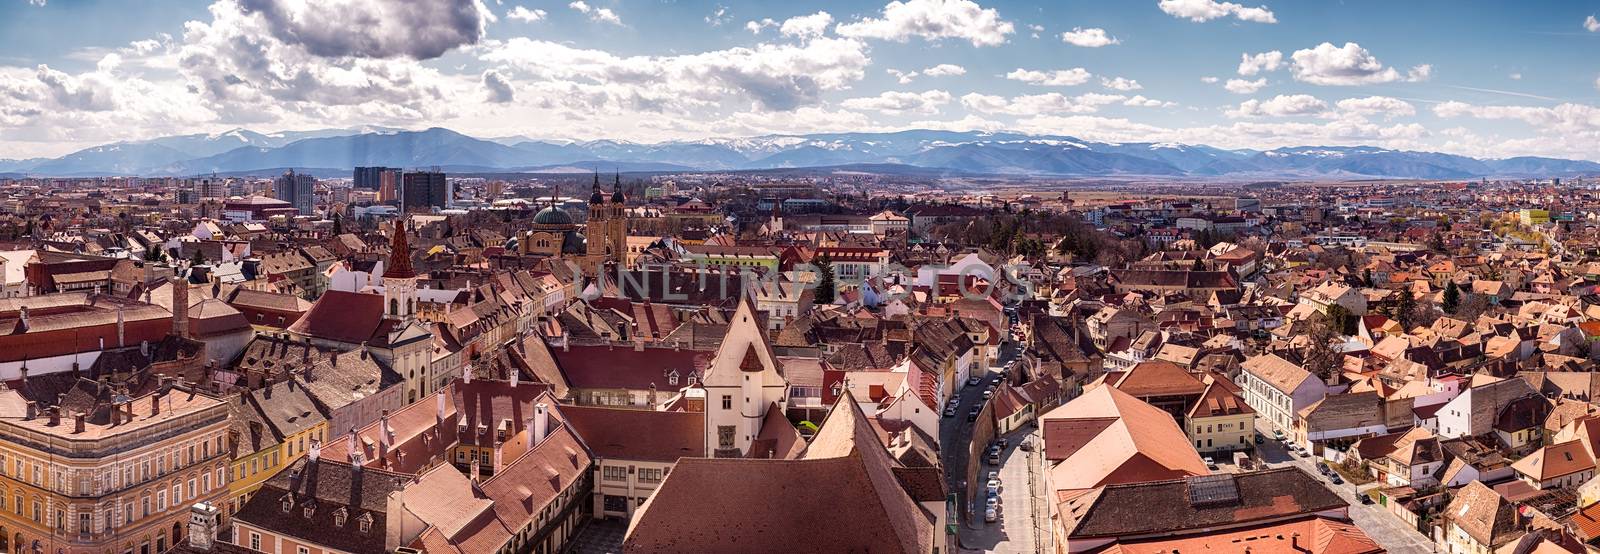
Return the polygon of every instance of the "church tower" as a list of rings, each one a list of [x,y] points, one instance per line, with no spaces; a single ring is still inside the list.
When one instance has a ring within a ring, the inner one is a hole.
[[[626,200],[621,188],[619,172],[615,177],[613,191],[608,200],[601,190],[596,172],[590,200],[590,213],[587,232],[587,253],[591,258],[608,262],[625,261],[627,228]]]
[[[397,220],[391,239],[391,250],[383,275],[385,303],[385,318],[408,322],[414,317],[417,306],[416,284],[417,276],[412,266],[406,228],[404,220]]]

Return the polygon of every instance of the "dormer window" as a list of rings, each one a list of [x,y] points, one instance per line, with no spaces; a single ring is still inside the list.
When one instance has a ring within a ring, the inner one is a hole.
[[[334,512],[333,517],[334,525],[338,528],[342,528],[346,522],[347,518],[347,510],[343,507]]]
[[[292,495],[285,494],[281,499],[282,511],[287,514],[291,512],[294,502]]]
[[[363,513],[358,519],[359,529],[361,533],[366,534],[371,532],[371,527],[373,518],[370,513]]]
[[[676,370],[672,370],[667,376],[668,384],[674,386],[678,385],[679,379],[679,374]]]

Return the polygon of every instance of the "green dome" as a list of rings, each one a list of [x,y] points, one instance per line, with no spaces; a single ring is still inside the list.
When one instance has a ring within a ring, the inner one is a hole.
[[[534,217],[534,223],[544,225],[569,225],[573,223],[571,216],[561,209],[551,205],[536,213]]]

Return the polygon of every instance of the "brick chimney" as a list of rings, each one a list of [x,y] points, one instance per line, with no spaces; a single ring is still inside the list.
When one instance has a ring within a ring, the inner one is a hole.
[[[151,396],[151,405],[152,417],[160,414],[160,404],[161,394],[158,393]]]
[[[83,412],[74,413],[74,433],[82,434],[85,430],[86,420],[86,416]]]

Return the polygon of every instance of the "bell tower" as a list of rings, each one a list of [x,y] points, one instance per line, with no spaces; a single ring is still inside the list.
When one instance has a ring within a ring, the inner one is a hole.
[[[385,303],[385,318],[406,322],[414,317],[417,305],[416,292],[416,274],[412,266],[406,228],[404,220],[397,220],[391,238],[390,252],[383,275]]]

